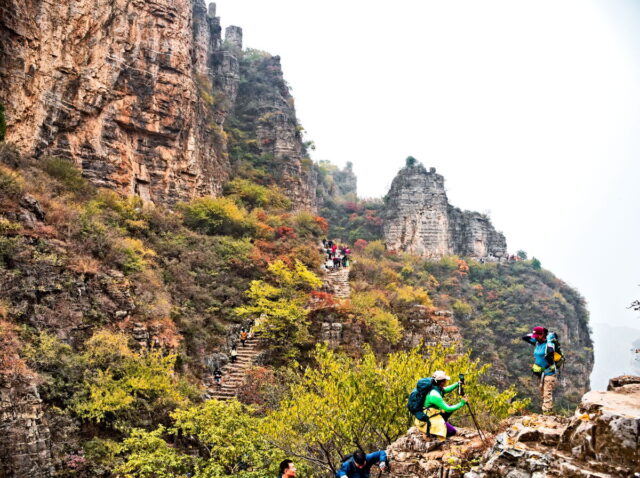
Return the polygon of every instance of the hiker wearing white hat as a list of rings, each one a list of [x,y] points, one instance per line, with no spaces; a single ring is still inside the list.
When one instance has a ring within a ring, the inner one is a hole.
[[[434,372],[430,379],[422,379],[417,386],[420,387],[420,382],[425,382],[422,386],[423,390],[429,389],[424,400],[422,409],[424,413],[420,416],[416,416],[415,425],[427,435],[434,435],[439,437],[443,440],[448,437],[456,434],[456,429],[448,421],[451,414],[465,405],[468,401],[466,397],[462,397],[460,402],[452,406],[448,405],[443,398],[444,395],[458,389],[458,381],[448,386],[446,384],[450,378],[442,369]]]

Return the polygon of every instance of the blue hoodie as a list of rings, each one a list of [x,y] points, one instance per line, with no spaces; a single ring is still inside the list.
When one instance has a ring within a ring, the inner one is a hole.
[[[555,349],[555,345],[552,341],[557,337],[554,332],[547,333],[547,340],[544,342],[539,342],[529,334],[522,337],[523,340],[533,345],[534,345],[534,358],[535,364],[542,368],[545,376],[554,375],[556,373],[554,357]]]
[[[353,478],[369,478],[370,474],[370,470],[372,466],[381,462],[387,462],[387,456],[385,450],[380,450],[366,455],[366,465],[362,468],[357,468],[357,467],[352,457],[343,463],[341,467],[336,474],[336,478],[344,477]]]

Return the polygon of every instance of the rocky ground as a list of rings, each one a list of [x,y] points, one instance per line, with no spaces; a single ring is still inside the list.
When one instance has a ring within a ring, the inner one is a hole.
[[[573,417],[569,418],[535,415],[513,418],[505,423],[505,431],[490,439],[492,445],[487,449],[475,432],[459,428],[459,435],[445,442],[429,441],[415,427],[387,449],[392,461],[391,477],[486,478],[502,477],[515,478],[544,478],[549,477],[594,478],[631,477],[640,476],[640,377],[622,376],[611,380],[607,392],[593,391],[585,394]]]

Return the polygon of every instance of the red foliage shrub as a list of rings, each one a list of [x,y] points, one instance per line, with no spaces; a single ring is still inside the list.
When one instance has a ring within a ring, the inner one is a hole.
[[[297,236],[293,228],[286,226],[281,226],[276,229],[276,237],[279,239],[285,239],[283,240],[291,239],[295,239]]]
[[[329,226],[328,220],[321,216],[316,216],[315,218],[315,222],[319,225],[323,233],[325,234],[328,232]]]
[[[4,380],[9,380],[23,378],[31,379],[34,375],[23,360],[19,356],[18,352],[20,348],[20,344],[14,326],[6,321],[0,320],[0,383]]]
[[[272,370],[262,367],[254,367],[246,372],[243,384],[238,388],[238,397],[241,402],[248,405],[256,405],[260,407],[268,406],[269,398],[269,391],[275,382],[275,378]]]
[[[363,252],[366,247],[368,243],[366,240],[362,239],[357,239],[354,244],[354,249],[359,252]]]
[[[335,305],[336,301],[333,295],[329,293],[320,291],[312,291],[310,295],[311,295],[311,302],[314,307],[320,308],[331,307]]]
[[[357,212],[362,211],[363,207],[362,205],[352,201],[348,201],[343,204],[344,209],[348,212]]]

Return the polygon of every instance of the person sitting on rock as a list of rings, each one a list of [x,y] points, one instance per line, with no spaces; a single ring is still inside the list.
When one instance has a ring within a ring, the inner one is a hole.
[[[445,439],[456,434],[456,428],[447,422],[451,414],[464,406],[468,401],[467,397],[462,397],[461,401],[452,406],[448,405],[443,398],[444,395],[458,389],[458,381],[448,386],[446,385],[450,377],[446,375],[444,371],[439,370],[432,375],[435,385],[425,398],[424,405],[425,413],[428,418],[428,423],[416,420],[417,426],[423,433],[437,436],[444,440]]]
[[[556,369],[554,357],[555,353],[554,333],[549,334],[548,330],[541,326],[536,326],[531,334],[524,335],[521,339],[534,346],[534,363],[532,367],[533,373],[540,378],[540,388],[542,403],[542,410],[543,414],[551,414],[553,406],[553,390],[556,384]]]
[[[386,452],[382,450],[365,455],[364,451],[358,450],[345,460],[336,474],[336,478],[344,477],[353,478],[368,478],[370,475],[370,471],[371,467],[377,464],[381,471],[384,471],[388,464]]]

